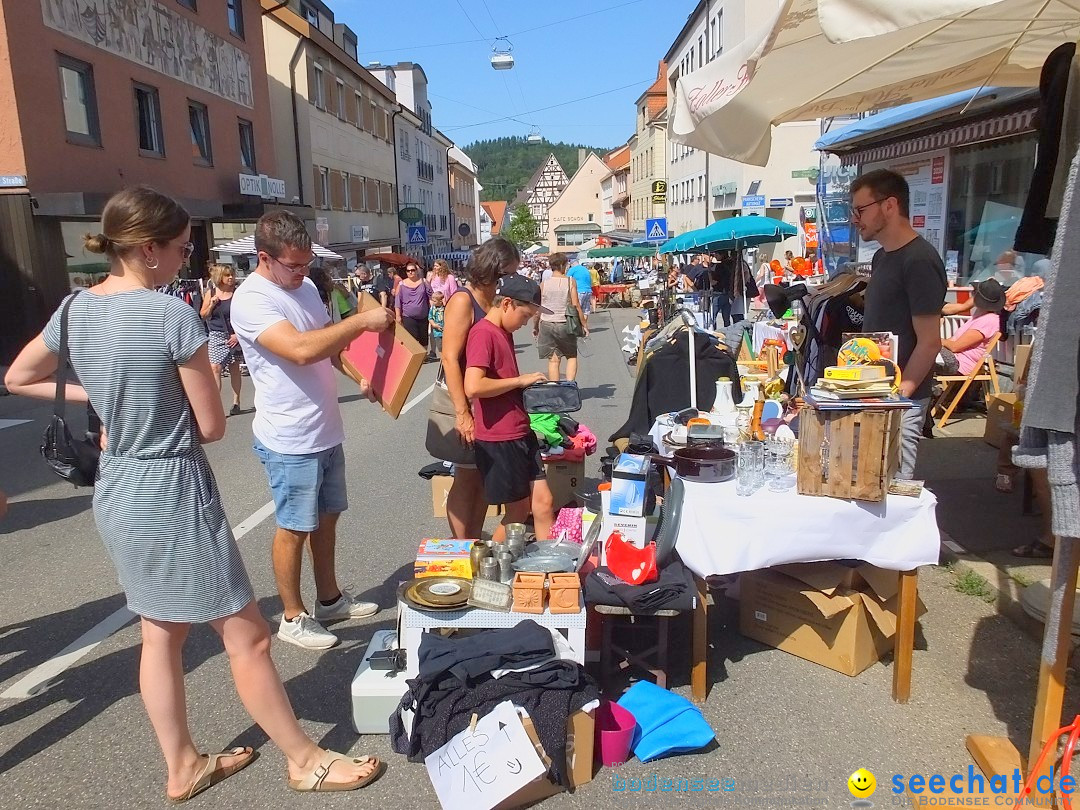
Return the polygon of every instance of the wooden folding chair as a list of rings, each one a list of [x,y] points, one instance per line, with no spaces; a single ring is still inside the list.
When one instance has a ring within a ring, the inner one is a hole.
[[[974,381],[990,381],[994,394],[1000,394],[1000,389],[996,366],[993,357],[993,351],[1001,336],[1000,332],[994,335],[988,343],[980,360],[969,375],[937,375],[936,379],[944,385],[943,391],[931,408],[932,417],[944,406],[944,412],[936,425],[943,429],[970,386]],[[956,384],[961,385],[950,401],[948,396]]]

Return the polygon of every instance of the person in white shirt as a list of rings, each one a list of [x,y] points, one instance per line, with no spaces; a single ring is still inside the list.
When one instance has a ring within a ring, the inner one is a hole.
[[[255,389],[254,448],[267,473],[275,506],[277,528],[273,543],[273,563],[278,589],[284,608],[277,637],[307,649],[328,649],[339,640],[319,622],[368,616],[378,611],[378,604],[359,601],[337,584],[334,556],[337,520],[347,506],[343,445],[344,429],[339,407],[335,367],[340,368],[339,353],[362,332],[386,330],[394,321],[393,313],[380,306],[332,324],[315,285],[307,278],[313,258],[311,241],[302,220],[290,213],[278,211],[261,217],[254,232],[259,265],[232,297],[232,324],[241,343]],[[309,615],[300,592],[300,575],[304,544],[310,542],[318,600]]]

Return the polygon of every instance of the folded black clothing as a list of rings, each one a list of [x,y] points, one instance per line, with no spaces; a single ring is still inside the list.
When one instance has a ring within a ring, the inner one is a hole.
[[[413,762],[420,762],[470,725],[473,714],[482,717],[506,699],[527,711],[537,731],[538,739],[551,759],[550,773],[553,781],[565,787],[569,787],[566,769],[567,720],[571,714],[599,697],[599,690],[594,679],[577,662],[554,660],[534,670],[504,674],[499,678],[488,677],[468,686],[448,671],[432,683],[419,678],[407,681],[409,689],[389,719],[392,748]],[[400,714],[402,709],[414,712],[411,732],[406,734]]]
[[[423,633],[418,652],[418,672],[421,679],[431,682],[448,672],[456,676],[466,685],[496,669],[525,666],[551,658],[556,653],[551,632],[528,618],[511,628],[485,631],[460,639],[448,638],[432,633]]]
[[[639,455],[654,454],[659,452],[650,434],[631,433],[629,438],[626,452]]]
[[[645,613],[661,610],[689,611],[695,608],[696,593],[691,572],[676,558],[659,571],[659,580],[643,585],[608,585],[598,575],[599,571],[611,576],[610,570],[605,567],[598,568],[587,576],[585,582],[585,600],[587,604],[597,604],[624,607],[636,613]]]
[[[450,462],[438,461],[423,467],[417,474],[421,477],[429,480],[437,476],[453,476],[453,466]]]
[[[575,436],[579,430],[580,423],[568,415],[563,414],[559,416],[558,426],[569,436]]]

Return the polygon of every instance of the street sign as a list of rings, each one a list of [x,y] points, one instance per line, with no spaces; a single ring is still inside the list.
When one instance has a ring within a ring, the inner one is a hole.
[[[352,242],[356,243],[369,241],[369,230],[370,226],[364,225],[351,225],[351,238]]]
[[[654,219],[648,219],[645,221],[646,241],[653,241],[662,242],[667,240],[667,227],[666,218],[658,218]]]
[[[792,179],[807,179],[816,180],[821,172],[818,167],[812,167],[812,168],[792,170],[791,175]]]
[[[408,225],[413,225],[423,220],[423,212],[420,208],[413,206],[407,206],[400,209],[398,213],[398,219]]]
[[[0,175],[0,187],[7,188],[18,187],[22,187],[26,186],[27,180],[26,176],[20,175]]]
[[[750,195],[742,197],[742,208],[764,208],[766,205],[766,198],[762,195]]]
[[[776,208],[789,207],[794,205],[794,198],[786,197],[784,198],[769,198],[768,205],[769,208]]]
[[[408,227],[407,232],[407,241],[409,245],[423,245],[427,243],[427,236],[426,227],[413,225]]]

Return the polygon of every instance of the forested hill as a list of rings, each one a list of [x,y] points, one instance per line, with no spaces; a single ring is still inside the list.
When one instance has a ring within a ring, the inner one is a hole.
[[[553,143],[546,140],[530,144],[524,137],[504,137],[496,139],[478,141],[462,148],[478,166],[479,180],[484,189],[481,195],[482,201],[499,200],[512,201],[529,180],[535,171],[550,153],[554,153],[568,176],[572,177],[578,166],[578,148],[584,148],[588,151],[594,151],[602,157],[610,148],[565,143],[561,142]]]

